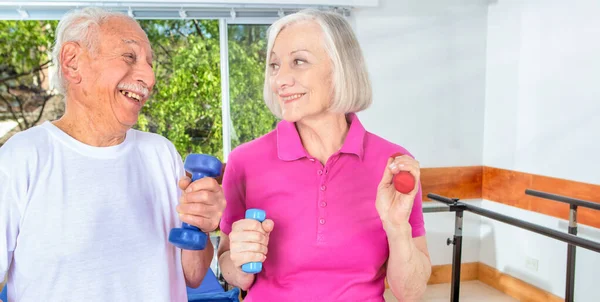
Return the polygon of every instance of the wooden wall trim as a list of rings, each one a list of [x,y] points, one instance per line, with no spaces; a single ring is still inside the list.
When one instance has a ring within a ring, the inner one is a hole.
[[[527,188],[586,200],[600,203],[600,185],[591,184],[521,172],[485,166],[457,166],[455,167],[437,167],[421,169],[421,179],[424,202],[431,201],[426,194],[433,193],[453,198],[466,199],[484,199],[567,220],[569,219],[569,208],[567,204],[531,196],[524,194]],[[600,212],[584,208],[578,208],[578,223],[600,229]],[[221,183],[222,177],[217,177],[218,182]]]
[[[478,263],[478,280],[520,301],[532,302],[536,301],[553,302],[564,301],[564,299],[512,276],[501,272],[494,268],[483,263]]]
[[[520,301],[538,301],[553,302],[564,301],[564,299],[512,276],[501,272],[499,270],[480,262],[461,263],[461,282],[478,280]],[[452,275],[452,264],[436,265],[432,266],[432,273],[427,285],[450,283]],[[386,289],[389,287],[386,280]]]
[[[446,265],[438,265],[432,266],[432,273],[428,282],[428,285],[437,284],[450,283],[452,278],[452,267],[451,263]],[[472,262],[468,263],[461,263],[461,282],[468,281],[478,280],[479,266],[479,262]]]
[[[482,186],[483,170],[482,166],[463,166],[459,167],[421,168],[421,181],[424,201],[430,201],[426,194],[433,193],[454,198],[469,199],[481,198],[482,194]]]
[[[461,166],[457,167],[423,168],[421,172],[421,180],[423,191],[423,198],[425,202],[431,200],[427,197],[427,193],[434,193],[452,198],[467,199],[473,199],[482,198],[487,200],[562,219],[569,220],[569,205],[564,203],[549,200],[524,194],[526,189],[531,189],[600,203],[600,185],[591,184],[563,179],[516,171],[485,166]],[[580,207],[578,211],[578,223],[600,229],[600,212]]]
[[[593,202],[600,203],[600,186],[591,184],[533,174],[497,168],[484,166],[483,171],[482,198],[488,200],[547,215],[567,220],[569,219],[569,205],[567,204],[524,194],[526,189],[530,189],[587,200]],[[578,210],[578,223],[585,225],[600,228],[600,212],[580,207]]]

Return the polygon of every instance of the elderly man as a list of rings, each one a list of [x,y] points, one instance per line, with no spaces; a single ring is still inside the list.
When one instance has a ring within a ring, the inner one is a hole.
[[[132,129],[155,83],[152,67],[152,51],[147,36],[136,21],[125,15],[89,8],[66,15],[58,26],[53,56],[56,69],[55,84],[66,100],[66,112],[59,120],[48,122],[15,135],[0,150],[0,278],[8,274],[9,301],[164,301],[187,301],[186,286],[198,287],[210,265],[214,250],[211,244],[201,251],[180,250],[168,242],[169,231],[183,222],[195,225],[205,232],[213,231],[218,225],[225,202],[220,186],[214,179],[205,178],[193,182],[185,176],[181,159],[173,145],[161,136]]]

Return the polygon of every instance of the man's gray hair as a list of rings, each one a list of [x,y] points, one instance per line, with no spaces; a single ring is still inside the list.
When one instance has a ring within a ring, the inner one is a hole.
[[[322,28],[324,47],[331,60],[333,68],[332,78],[333,90],[333,96],[330,108],[330,112],[346,113],[357,112],[367,109],[372,103],[372,89],[365,61],[358,41],[348,21],[339,13],[310,9],[306,9],[282,18],[273,23],[268,30],[268,38],[264,88],[264,99],[267,106],[276,117],[282,118],[281,108],[276,96],[271,89],[269,81],[269,64],[274,42],[280,32],[289,25],[302,21],[315,21]]]
[[[61,94],[65,95],[66,89],[66,83],[63,77],[63,72],[61,68],[60,55],[61,50],[64,44],[68,42],[76,42],[85,47],[93,53],[97,48],[96,44],[100,27],[108,18],[115,17],[132,18],[125,14],[118,12],[108,11],[104,9],[96,7],[88,7],[81,9],[73,10],[64,15],[57,27],[55,41],[52,51],[52,60],[54,67],[51,71],[52,86]]]

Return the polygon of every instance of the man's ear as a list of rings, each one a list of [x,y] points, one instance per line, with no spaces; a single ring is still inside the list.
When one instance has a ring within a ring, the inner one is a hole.
[[[76,84],[81,82],[81,77],[79,65],[80,56],[83,54],[82,47],[78,43],[74,42],[66,42],[61,49],[60,56],[61,67],[64,79],[70,83]]]

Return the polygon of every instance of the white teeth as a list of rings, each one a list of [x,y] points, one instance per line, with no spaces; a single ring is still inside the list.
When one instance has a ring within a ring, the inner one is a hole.
[[[303,96],[303,94],[293,94],[295,95],[286,96],[288,97],[283,97],[282,100],[285,101],[293,100],[299,98]]]

